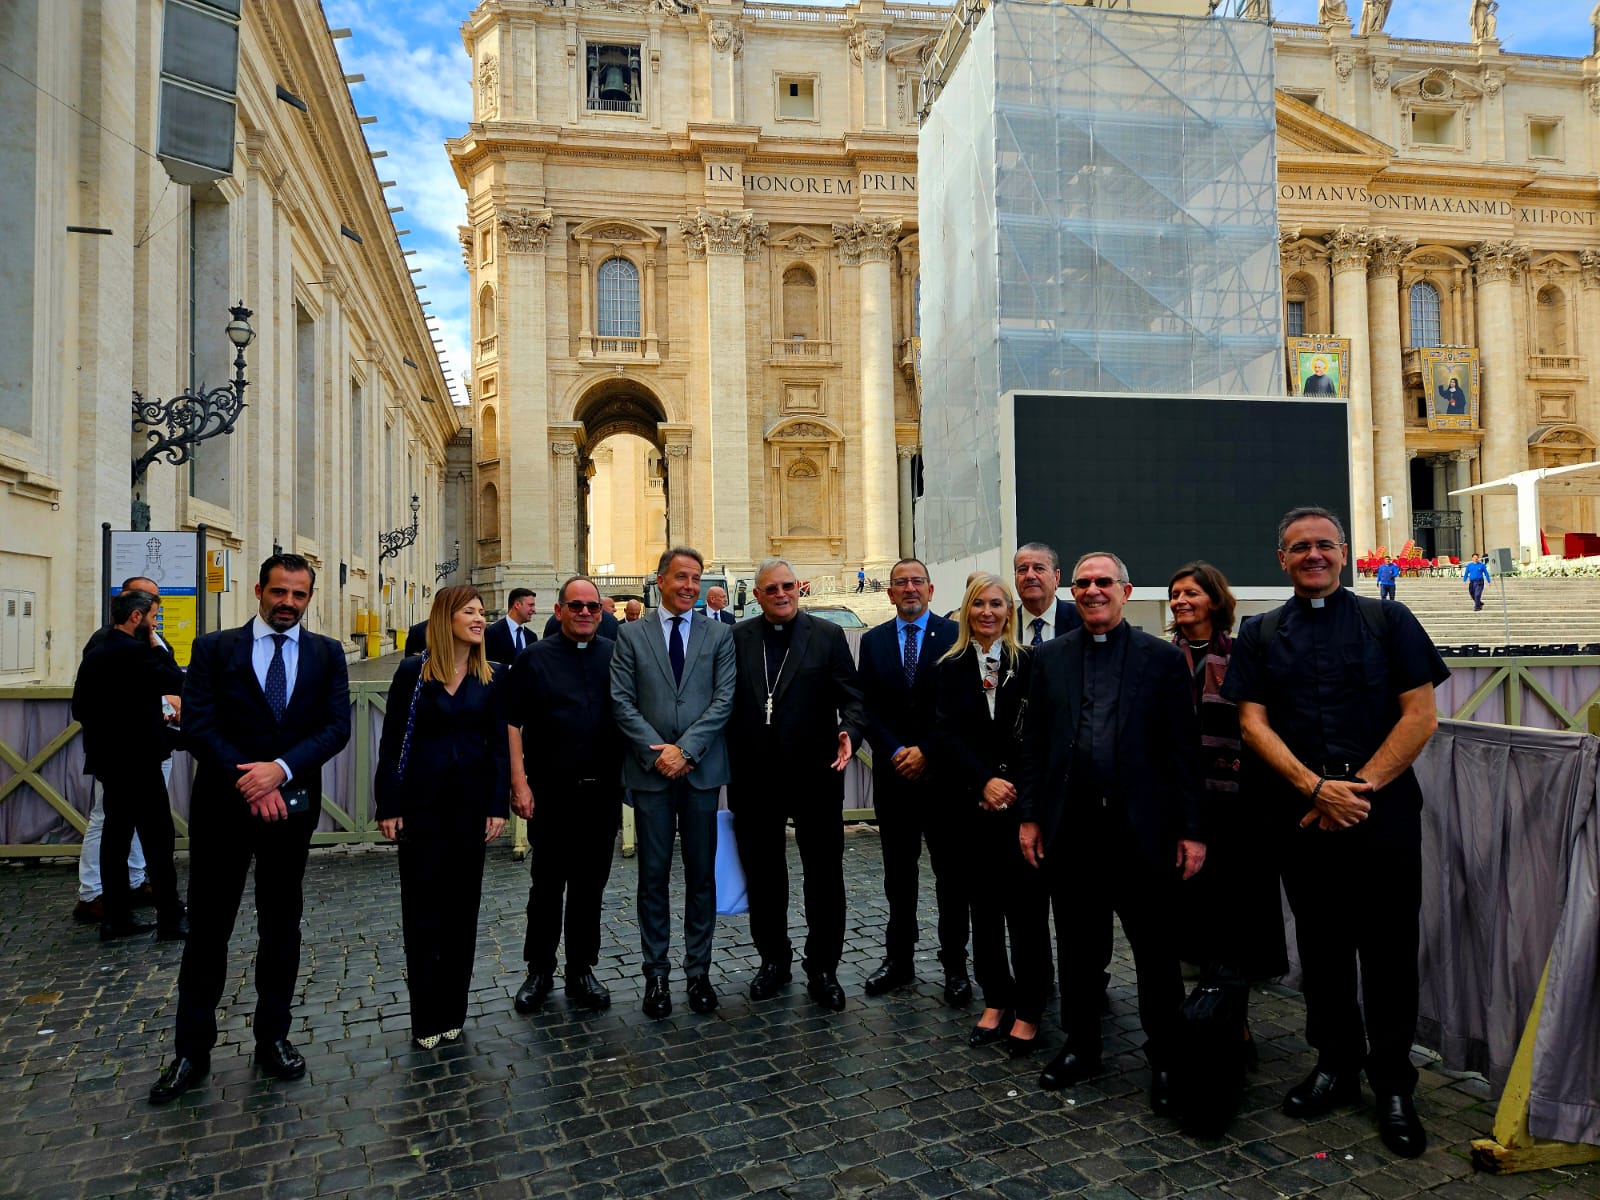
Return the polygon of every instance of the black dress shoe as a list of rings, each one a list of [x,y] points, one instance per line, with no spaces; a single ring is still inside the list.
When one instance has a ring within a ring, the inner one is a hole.
[[[718,1004],[718,996],[707,974],[692,976],[688,981],[687,993],[691,1009],[696,1014],[704,1015],[716,1011]]]
[[[579,1007],[597,1010],[608,1008],[611,1002],[611,998],[608,989],[598,981],[592,971],[587,971],[577,975],[569,973],[567,977],[566,994],[569,1002]],[[519,992],[519,1010],[521,993]]]
[[[1008,1055],[1013,1058],[1025,1057],[1039,1048],[1042,1043],[1037,1031],[1037,1023],[1035,1023],[1035,1035],[1029,1038],[1021,1038],[1009,1033],[1005,1039]]]
[[[1171,1071],[1152,1067],[1149,1089],[1149,1100],[1152,1113],[1158,1116],[1166,1117],[1174,1115],[1175,1103]]]
[[[549,973],[530,971],[514,998],[514,1008],[519,1013],[528,1014],[540,1009],[552,986],[552,978]]]
[[[185,941],[189,935],[190,929],[186,915],[180,915],[174,920],[157,922],[156,941],[160,942],[177,941]]]
[[[834,1011],[841,1011],[845,1006],[846,1001],[845,994],[833,971],[817,971],[809,975],[808,994],[819,1004]]]
[[[645,1014],[652,1019],[659,1020],[669,1016],[672,1010],[672,1005],[667,977],[663,975],[648,977],[642,1007]]]
[[[157,927],[152,923],[130,920],[115,922],[102,922],[99,928],[99,940],[103,943],[148,933]]]
[[[1397,1155],[1408,1158],[1419,1156],[1425,1151],[1427,1143],[1426,1134],[1410,1095],[1389,1095],[1377,1097],[1378,1127],[1383,1144]]]
[[[270,1043],[258,1043],[255,1053],[255,1063],[268,1074],[283,1080],[298,1080],[306,1074],[306,1061],[287,1039],[279,1039]]]
[[[792,981],[792,973],[789,965],[766,960],[762,964],[748,989],[752,1001],[762,1001],[773,998],[784,987]]]
[[[1014,1014],[1008,1009],[1001,1013],[997,1026],[985,1027],[981,1025],[975,1025],[969,1034],[968,1045],[976,1048],[994,1044],[1008,1037],[1014,1021]]]
[[[1284,1113],[1292,1117],[1308,1119],[1324,1115],[1337,1106],[1355,1104],[1360,1098],[1358,1074],[1329,1072],[1318,1067],[1286,1094],[1281,1106]]]
[[[179,1057],[164,1069],[149,1091],[149,1102],[153,1105],[163,1105],[169,1103],[195,1085],[209,1073],[209,1061],[197,1060]]]
[[[866,996],[877,996],[915,981],[915,974],[909,961],[886,957],[875,971],[867,977],[862,988]]]
[[[1039,1078],[1040,1087],[1049,1091],[1060,1090],[1099,1074],[1103,1070],[1101,1058],[1088,1059],[1069,1049],[1063,1049],[1043,1070]]]
[[[952,1007],[963,1007],[973,999],[973,989],[971,981],[964,970],[946,970],[944,988],[944,999],[946,1004]]]

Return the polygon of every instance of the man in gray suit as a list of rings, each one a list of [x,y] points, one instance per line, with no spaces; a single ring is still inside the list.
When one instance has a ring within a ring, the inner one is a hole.
[[[662,603],[655,615],[621,625],[611,667],[610,684],[617,723],[627,744],[621,781],[632,793],[638,841],[639,878],[637,908],[643,946],[646,987],[642,1010],[654,1020],[671,1014],[668,949],[670,942],[669,882],[675,831],[680,836],[686,888],[684,965],[691,1009],[701,1015],[715,1010],[719,1001],[708,975],[715,916],[714,867],[719,789],[728,781],[729,767],[723,732],[733,706],[736,675],[732,629],[696,611],[704,562],[698,551],[678,546],[663,553],[656,578]]]

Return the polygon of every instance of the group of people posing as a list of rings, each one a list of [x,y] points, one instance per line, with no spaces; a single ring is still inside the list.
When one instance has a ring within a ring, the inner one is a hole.
[[[1183,1003],[1182,960],[1262,979],[1285,971],[1279,874],[1294,910],[1315,1069],[1284,1098],[1285,1112],[1308,1117],[1357,1100],[1363,1069],[1377,1099],[1380,1134],[1397,1154],[1420,1154],[1427,1141],[1414,1107],[1421,795],[1410,767],[1434,727],[1433,688],[1449,674],[1414,617],[1401,606],[1358,598],[1340,585],[1348,548],[1336,515],[1302,507],[1280,521],[1277,553],[1295,596],[1234,634],[1235,600],[1218,568],[1195,561],[1172,573],[1170,642],[1136,629],[1123,616],[1133,585],[1116,553],[1092,551],[1074,561],[1066,600],[1056,551],[1035,543],[1016,551],[1013,578],[974,573],[950,618],[935,616],[929,571],[915,558],[894,564],[886,586],[897,615],[863,635],[857,663],[841,629],[800,609],[797,573],[781,558],[761,564],[753,588],[760,616],[732,624],[699,608],[702,555],[683,546],[665,552],[658,567],[660,606],[602,636],[602,598],[593,579],[575,575],[560,587],[553,633],[497,665],[484,649],[489,623],[475,588],[449,587],[436,594],[422,653],[400,664],[388,698],[374,792],[382,831],[397,843],[413,1037],[425,1049],[459,1037],[465,1024],[485,850],[513,810],[529,822],[531,875],[518,1012],[537,1011],[562,975],[570,1004],[604,1009],[611,997],[599,978],[600,912],[625,796],[636,814],[644,1014],[664,1019],[673,1009],[669,876],[676,842],[685,878],[681,969],[689,1009],[707,1015],[720,1004],[712,973],[718,797],[725,786],[760,964],[747,989],[757,1003],[778,996],[793,980],[785,827],[793,823],[803,878],[803,970],[810,998],[830,1011],[844,1008],[843,772],[857,751],[870,748],[888,914],[883,961],[863,983],[869,997],[913,982],[919,859],[926,842],[934,878],[944,999],[956,1007],[983,998],[969,1043],[1035,1051],[1053,975],[1064,1041],[1038,1077],[1044,1089],[1065,1088],[1102,1071],[1101,1022],[1116,913],[1133,952],[1153,1109],[1171,1111]],[[299,735],[321,758],[208,716],[221,666],[258,694],[229,697],[252,729],[278,704],[269,639],[286,611],[264,565],[262,613],[249,627],[200,638],[183,694],[197,759],[192,887],[225,901],[191,932],[180,982],[177,1057],[152,1090],[152,1102],[170,1101],[206,1073],[222,959],[249,856],[256,855],[262,944],[256,1033],[271,1072],[293,1078],[282,971],[298,961],[299,878],[315,819],[279,811],[288,782],[310,779],[349,733],[343,681],[319,680],[305,706],[321,723]],[[292,888],[281,913],[262,894],[262,872],[276,865]],[[303,634],[299,682],[289,666],[290,717],[306,683]]]

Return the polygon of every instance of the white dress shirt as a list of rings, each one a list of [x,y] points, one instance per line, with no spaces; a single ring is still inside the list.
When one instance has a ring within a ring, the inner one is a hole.
[[[265,692],[268,671],[273,658],[276,645],[272,639],[279,632],[266,623],[258,614],[252,619],[251,630],[253,639],[252,665],[258,683]],[[298,641],[302,626],[298,623],[282,633],[287,637],[281,647],[286,681],[286,701],[292,697],[297,679],[299,650]],[[275,763],[283,769],[286,783],[292,779],[292,773],[286,762],[278,758]]]

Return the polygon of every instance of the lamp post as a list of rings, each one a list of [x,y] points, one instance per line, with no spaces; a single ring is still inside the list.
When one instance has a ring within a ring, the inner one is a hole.
[[[254,314],[241,301],[229,309],[232,317],[224,332],[236,348],[234,380],[206,392],[185,391],[165,401],[145,399],[139,391],[133,391],[133,430],[145,429],[150,445],[132,464],[132,485],[137,490],[149,466],[160,457],[175,466],[192,460],[195,445],[221,434],[232,434],[245,403],[245,349],[256,337],[248,319]],[[149,529],[149,505],[137,496],[132,501],[131,526],[136,530]]]
[[[409,527],[404,527],[379,534],[380,548],[380,564],[387,559],[397,557],[401,551],[415,542],[418,532],[418,517],[420,502],[418,495],[413,494],[410,500],[410,507],[412,514],[412,521]],[[378,583],[380,594],[383,586],[383,576],[380,570]]]
[[[459,566],[460,560],[459,538],[454,542],[454,557],[450,560],[436,564],[436,583],[441,582],[453,575]]]

